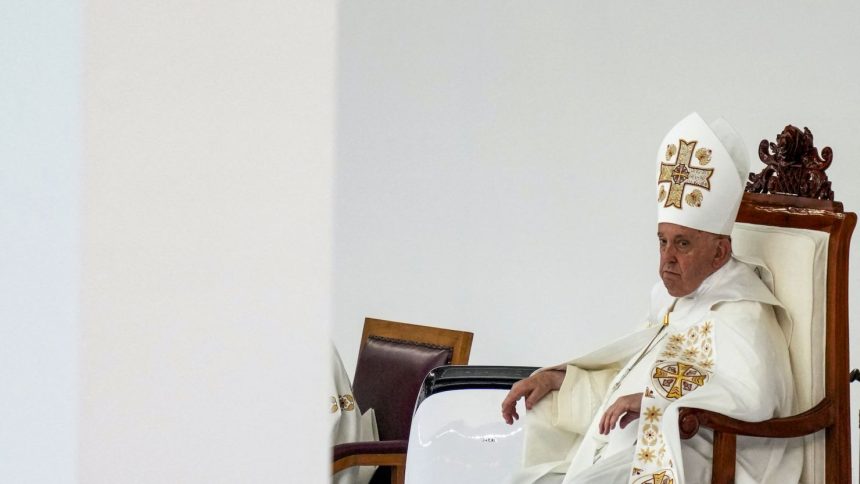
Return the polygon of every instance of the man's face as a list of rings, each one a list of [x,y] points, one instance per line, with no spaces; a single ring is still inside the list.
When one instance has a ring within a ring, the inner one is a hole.
[[[727,259],[725,252],[725,237],[720,243],[720,237],[713,234],[670,223],[658,223],[658,236],[660,251],[660,262],[659,273],[670,295],[677,297],[683,297],[695,291],[704,280],[724,264]],[[730,244],[727,249],[730,253]]]

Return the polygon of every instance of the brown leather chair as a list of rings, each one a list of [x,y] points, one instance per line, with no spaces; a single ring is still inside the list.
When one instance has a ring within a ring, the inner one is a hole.
[[[848,484],[851,478],[848,341],[848,260],[850,239],[857,220],[856,214],[844,211],[841,203],[835,201],[824,171],[833,159],[830,147],[822,150],[823,160],[813,145],[811,132],[788,126],[776,143],[761,142],[758,155],[767,166],[759,175],[751,174],[747,189],[743,199],[732,238],[737,252],[749,251],[766,262],[773,272],[775,293],[786,307],[787,314],[776,313],[781,325],[790,320],[793,327],[789,350],[795,382],[797,415],[760,422],[746,422],[705,410],[689,408],[680,409],[680,425],[682,437],[687,438],[695,434],[700,426],[713,430],[714,451],[712,483],[734,483],[736,460],[736,439],[738,435],[773,438],[803,437],[804,455],[802,483],[824,482]],[[802,137],[799,143],[786,143]]]
[[[408,437],[416,399],[425,376],[434,368],[445,365],[468,365],[473,334],[468,332],[366,318],[353,384],[353,394],[360,410],[374,409],[380,441],[376,442],[359,442],[334,445],[333,472],[357,465],[381,466],[371,482],[404,483]]]

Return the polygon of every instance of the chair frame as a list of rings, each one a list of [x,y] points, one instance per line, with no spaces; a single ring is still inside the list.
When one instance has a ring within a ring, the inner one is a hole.
[[[409,341],[452,348],[450,365],[468,365],[474,333],[385,320],[367,317],[364,324],[359,353],[359,360],[370,337],[375,336],[389,339]],[[393,440],[374,442],[359,442],[334,445],[332,474],[353,466],[385,466],[392,467],[391,484],[403,484],[405,480],[405,471],[408,440]]]
[[[405,480],[405,469],[406,453],[408,441],[404,440],[396,440],[380,442],[364,442],[340,444],[335,446],[332,470],[333,475],[342,470],[355,466],[387,466],[392,467],[391,480],[392,484],[403,484]],[[368,453],[368,444],[374,448]]]
[[[736,460],[736,439],[737,435],[774,438],[800,437],[825,429],[825,482],[849,484],[851,477],[851,466],[848,319],[848,270],[850,239],[857,222],[857,214],[844,212],[841,202],[829,201],[785,195],[744,193],[737,220],[744,223],[815,230],[829,233],[826,288],[825,385],[823,399],[812,408],[798,415],[753,423],[735,419],[707,410],[688,408],[681,409],[679,422],[682,438],[689,438],[697,432],[700,426],[712,429],[714,433],[712,484],[734,483]]]
[[[452,347],[451,365],[463,365],[468,364],[473,336],[470,332],[431,327],[408,323],[404,323],[372,318],[365,318],[359,354],[364,350],[370,336],[374,336],[401,340],[414,341],[434,345]]]

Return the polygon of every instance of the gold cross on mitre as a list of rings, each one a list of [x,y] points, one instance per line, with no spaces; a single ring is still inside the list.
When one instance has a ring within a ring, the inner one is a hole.
[[[654,369],[653,378],[659,381],[661,387],[665,389],[669,386],[666,398],[671,399],[676,399],[682,397],[685,391],[688,393],[706,382],[707,376],[699,372],[694,366],[680,362],[670,365],[661,366]],[[676,371],[671,371],[671,366],[677,366]]]
[[[690,163],[697,141],[686,141],[680,138],[676,161],[676,164],[661,163],[660,176],[657,183],[669,183],[670,187],[664,207],[673,206],[682,210],[682,199],[685,187],[690,185],[710,190],[710,178],[713,174],[714,168],[707,168],[691,167]],[[667,155],[675,150],[670,149]]]

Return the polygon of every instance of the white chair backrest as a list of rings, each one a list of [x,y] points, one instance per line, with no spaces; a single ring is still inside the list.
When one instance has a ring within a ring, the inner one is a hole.
[[[778,309],[777,318],[787,338],[795,386],[795,406],[793,414],[809,410],[824,397],[824,354],[826,329],[827,261],[829,234],[821,231],[738,223],[732,234],[733,251],[740,259],[751,258],[761,260],[773,276],[772,290],[784,307],[784,311]],[[801,482],[805,484],[824,484],[824,434],[820,432],[804,437],[804,468]]]

